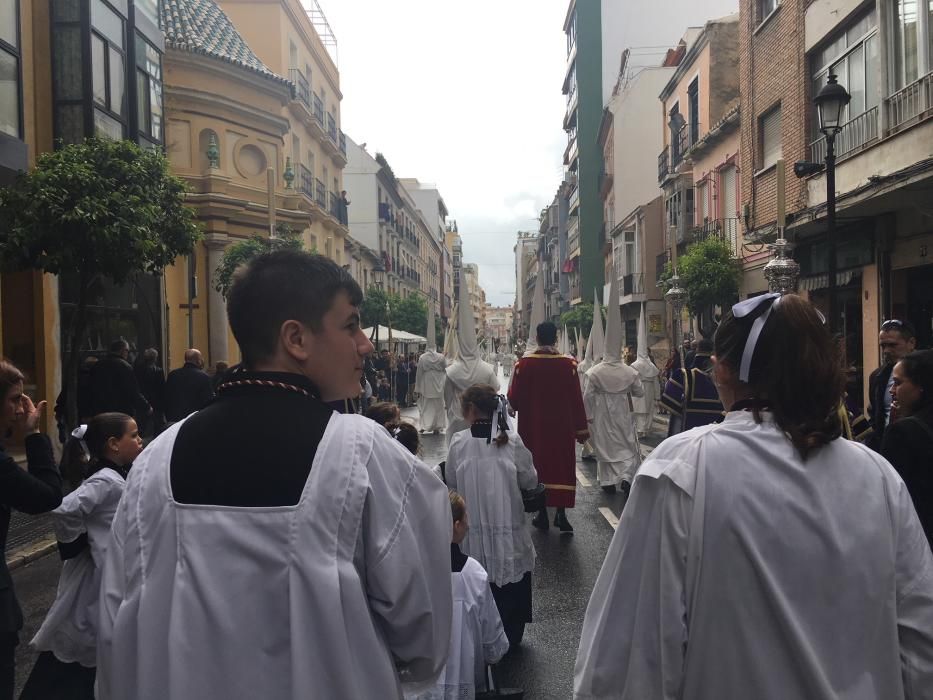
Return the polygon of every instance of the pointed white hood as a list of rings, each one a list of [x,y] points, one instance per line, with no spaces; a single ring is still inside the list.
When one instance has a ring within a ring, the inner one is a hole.
[[[525,354],[530,354],[535,352],[538,347],[536,333],[537,326],[546,320],[545,315],[544,274],[539,271],[536,282],[532,300],[532,306],[529,320],[528,333],[528,337]]]
[[[419,386],[423,381],[428,379],[427,373],[434,372],[444,373],[446,369],[446,357],[437,351],[436,339],[435,320],[433,308],[429,305],[427,320],[427,347],[425,353],[422,354],[418,361],[418,371],[416,377],[416,386],[415,391],[424,394],[425,392]]]
[[[476,383],[486,380],[492,372],[492,367],[481,358],[478,346],[472,309],[468,303],[461,302],[458,311],[457,347],[458,357],[447,369],[447,376],[461,391]]]
[[[607,308],[608,313],[605,341],[605,348],[603,361],[587,371],[587,378],[600,390],[607,393],[621,393],[629,389],[639,376],[637,372],[622,361],[621,354],[621,348],[623,340],[623,329],[619,301],[618,278],[613,269]]]
[[[637,358],[630,366],[637,371],[643,379],[654,379],[659,375],[660,371],[656,365],[651,360],[648,355],[648,346],[646,324],[646,307],[643,303],[639,319],[638,335]]]
[[[458,343],[457,322],[459,311],[459,304],[454,304],[454,312],[448,324],[448,328],[445,340],[443,351],[448,363],[452,363],[458,357]]]
[[[584,347],[583,338],[579,328],[575,328],[576,348],[576,359],[578,364],[582,362],[585,356],[584,351]]]
[[[623,332],[619,301],[618,279],[613,271],[607,306],[607,319],[603,357],[603,362],[615,362],[621,360],[621,347],[623,340]]]

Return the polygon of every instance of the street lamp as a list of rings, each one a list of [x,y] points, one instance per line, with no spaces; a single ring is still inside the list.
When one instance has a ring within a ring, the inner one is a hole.
[[[835,233],[836,213],[835,174],[835,139],[842,129],[843,125],[842,121],[845,109],[852,97],[844,87],[838,84],[836,75],[830,73],[826,84],[814,98],[814,103],[818,111],[819,129],[825,135],[826,145],[827,224],[828,269],[829,280],[829,311],[830,331],[835,332],[837,324],[836,293],[836,269],[837,265]]]
[[[672,326],[674,346],[675,350],[680,348],[680,341],[679,332],[681,320],[681,313],[687,297],[687,291],[680,286],[680,279],[675,269],[670,281],[671,286],[665,294],[664,298],[671,306],[673,314],[672,319]]]

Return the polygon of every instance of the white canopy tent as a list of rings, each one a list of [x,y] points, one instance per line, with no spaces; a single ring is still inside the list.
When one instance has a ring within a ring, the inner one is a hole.
[[[426,345],[428,340],[424,337],[396,329],[392,329],[391,339],[393,343],[407,345]],[[381,325],[378,328],[378,342],[380,347],[387,347],[389,342],[389,328]],[[375,341],[375,329],[372,327],[363,329],[364,334]]]

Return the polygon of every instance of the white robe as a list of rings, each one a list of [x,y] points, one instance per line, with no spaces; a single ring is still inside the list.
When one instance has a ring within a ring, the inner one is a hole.
[[[60,506],[53,511],[53,526],[57,541],[64,543],[73,542],[83,534],[87,534],[89,547],[76,556],[63,562],[56,597],[31,644],[38,651],[51,651],[58,660],[67,663],[76,663],[89,668],[96,666],[98,621],[99,613],[100,574],[110,537],[111,524],[125,487],[125,482],[122,476],[110,468],[102,468],[83,481],[77,489],[65,497]]]
[[[420,429],[427,431],[443,431],[446,426],[446,417],[444,401],[444,389],[446,381],[446,360],[443,354],[434,351],[427,351],[419,358],[414,391],[419,394],[418,403],[420,423]]]
[[[469,557],[461,572],[451,572],[454,605],[448,661],[434,688],[419,694],[406,693],[406,697],[421,700],[473,700],[477,689],[486,689],[485,667],[498,662],[508,650],[509,645],[493,595],[489,586],[487,573],[475,558]]]
[[[575,699],[782,700],[927,700],[933,696],[933,556],[903,481],[884,459],[860,444],[840,438],[816,451],[804,463],[768,413],[758,426],[750,412],[730,412],[722,424],[700,427],[666,439],[642,465],[593,591],[585,617],[575,669]]]
[[[520,581],[525,574],[533,570],[535,561],[535,552],[525,517],[521,490],[535,487],[538,481],[531,454],[516,431],[509,431],[509,443],[499,448],[494,442],[488,444],[484,438],[475,438],[469,430],[457,433],[451,441],[445,470],[448,486],[462,495],[466,503],[469,522],[469,531],[461,546],[463,553],[476,558],[488,573],[490,581],[500,586]]]
[[[388,436],[382,427],[362,416],[333,414],[328,423],[298,505],[285,507],[247,508],[179,504],[172,499],[169,464],[180,422],[161,435],[137,458],[114,522],[102,583],[98,679],[100,700],[257,700],[332,700],[336,698],[401,698],[400,678],[432,686],[446,661],[451,621],[450,552],[451,520],[447,490],[425,465]]]
[[[494,369],[490,364],[478,359],[466,363],[461,359],[457,359],[454,363],[447,367],[447,378],[445,383],[444,398],[447,411],[447,441],[449,446],[453,435],[470,426],[463,418],[461,410],[461,397],[464,391],[474,384],[488,384],[498,391],[499,387],[498,377]]]
[[[631,399],[645,394],[637,372],[620,361],[601,362],[588,372],[583,398],[588,420],[591,426],[591,441],[597,461],[597,476],[600,486],[618,485],[623,481],[632,482],[641,459],[640,449],[635,429],[635,421],[630,408]]]
[[[639,373],[644,390],[643,397],[633,397],[633,409],[635,416],[637,433],[644,434],[650,432],[660,393],[659,380],[660,371],[648,357],[640,356],[630,366]]]

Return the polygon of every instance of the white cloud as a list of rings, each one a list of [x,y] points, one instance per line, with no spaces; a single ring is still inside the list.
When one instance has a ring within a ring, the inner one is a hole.
[[[560,90],[565,64],[566,45],[562,27],[567,0],[396,0],[319,0],[339,43],[339,65],[343,98],[341,109],[342,127],[356,142],[366,142],[368,152],[383,152],[397,176],[437,183],[464,240],[464,260],[480,265],[480,279],[492,304],[512,304],[514,292],[513,249],[516,231],[534,229],[539,211],[551,201],[562,177],[561,161],[566,138],[560,128],[566,102]]]

